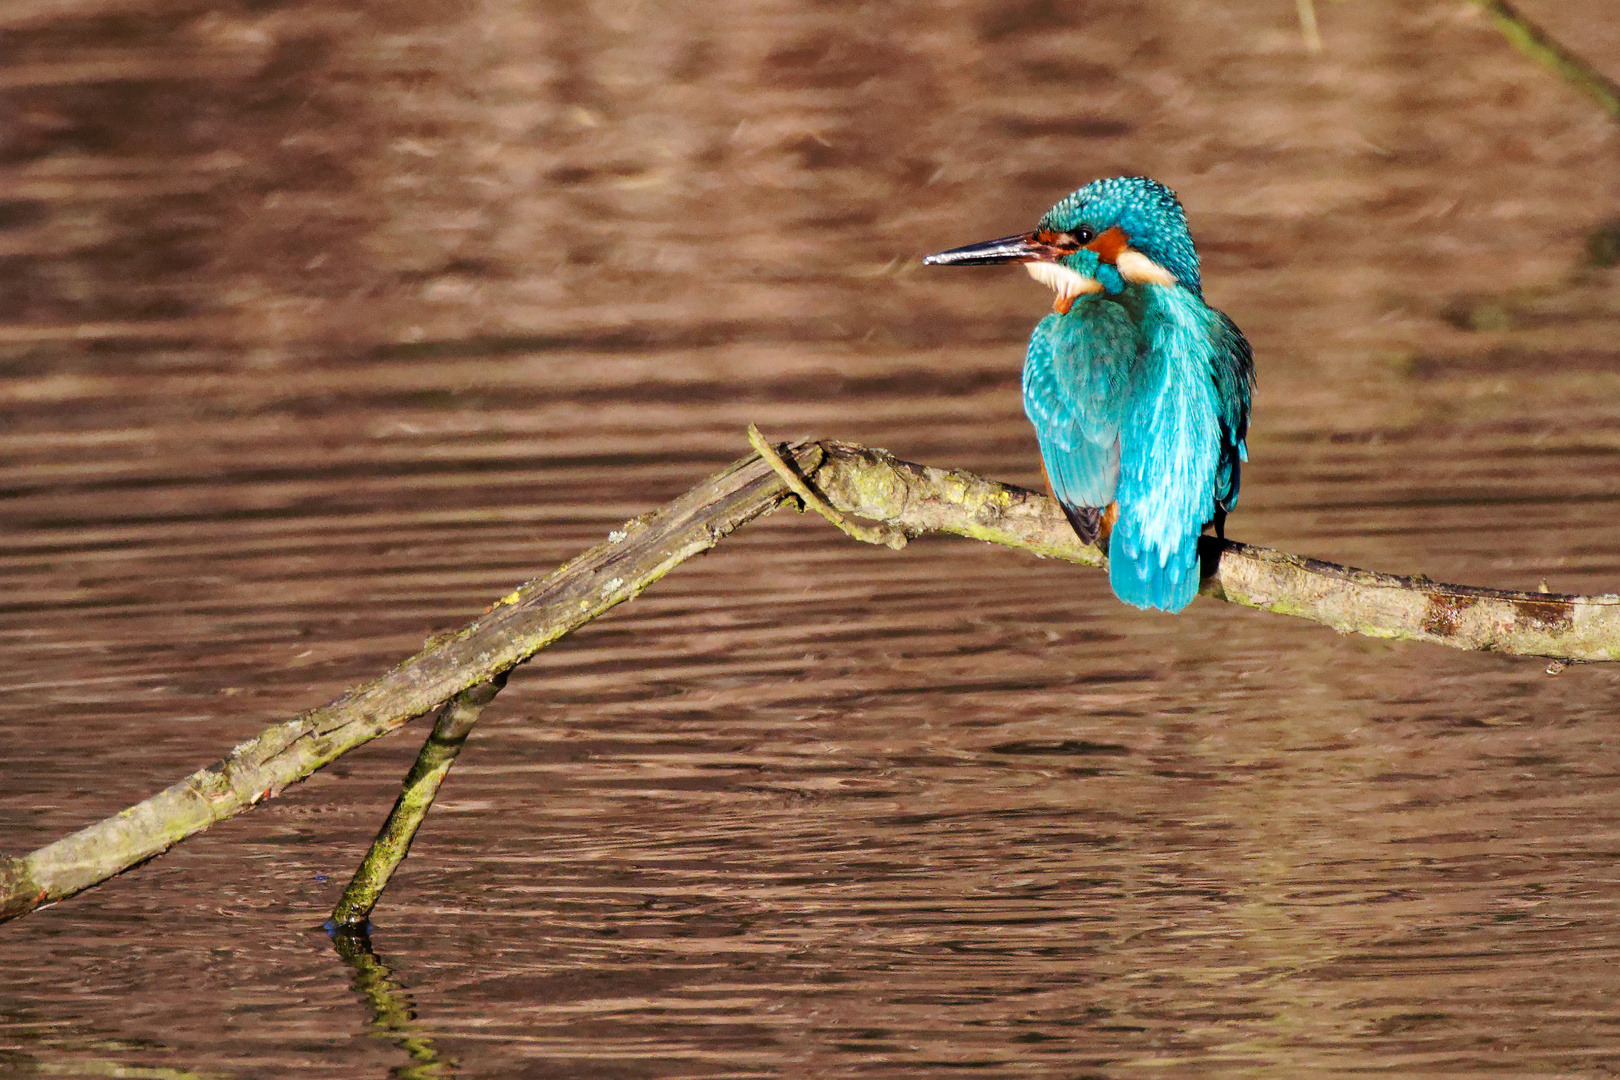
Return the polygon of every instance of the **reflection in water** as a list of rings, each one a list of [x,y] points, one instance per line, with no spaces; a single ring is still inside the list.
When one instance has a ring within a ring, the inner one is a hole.
[[[231,1080],[233,1073],[193,1069],[154,1062],[168,1054],[153,1040],[122,1040],[99,1034],[67,1031],[60,1025],[0,1004],[0,1077],[54,1076],[119,1078],[123,1080]]]
[[[133,1065],[115,1060],[87,1058],[68,1061],[35,1061],[30,1063],[31,1072],[19,1072],[19,1075],[86,1077],[106,1077],[115,1080],[229,1080],[230,1074]]]
[[[386,964],[374,954],[369,937],[362,932],[339,931],[331,934],[334,949],[353,970],[353,988],[361,994],[374,1015],[368,1025],[371,1033],[394,1044],[410,1058],[410,1063],[390,1069],[390,1074],[402,1080],[430,1080],[451,1075],[456,1067],[454,1061],[440,1054],[431,1038],[417,1033],[416,1012],[409,995]]]
[[[1023,274],[922,275],[914,258],[965,236],[1008,234],[1086,178],[1137,171],[1171,180],[1186,199],[1214,301],[1255,343],[1261,385],[1235,538],[1391,572],[1524,589],[1605,593],[1620,583],[1617,270],[1591,267],[1581,237],[1620,203],[1620,133],[1460,5],[1321,5],[1325,53],[1306,58],[1286,4],[1220,2],[708,3],[5,0],[0,19],[0,850],[20,853],[130,804],[265,727],[362,680],[745,452],[744,427],[842,438],[1032,486],[1041,483],[1017,385],[1022,343],[1048,302]],[[472,736],[377,913],[437,1044],[473,1077],[988,1076],[1597,1075],[1620,1057],[1620,669],[1542,665],[1364,640],[1202,601],[1174,620],[1121,609],[1099,575],[940,537],[892,554],[780,513],[523,667]],[[254,1077],[382,1076],[424,1046],[363,953],[353,978],[305,928],[324,917],[394,798],[421,734],[382,742],[89,894],[0,929],[0,1050],[47,1062],[90,1059]],[[1534,12],[1606,70],[1620,71],[1613,3],[1576,0]],[[354,988],[378,993],[378,1038],[360,1037]]]

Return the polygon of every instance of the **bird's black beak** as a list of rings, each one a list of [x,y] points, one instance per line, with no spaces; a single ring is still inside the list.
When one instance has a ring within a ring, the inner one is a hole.
[[[1072,242],[1065,244],[1059,238],[1062,234],[1031,232],[966,246],[926,256],[922,261],[928,265],[987,265],[1005,263],[1023,263],[1053,261],[1077,249],[1079,245]]]

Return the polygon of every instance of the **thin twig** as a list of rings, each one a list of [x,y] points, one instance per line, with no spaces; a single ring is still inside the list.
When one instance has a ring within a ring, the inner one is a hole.
[[[815,510],[830,523],[852,538],[867,543],[899,550],[906,546],[908,539],[903,531],[885,524],[869,526],[849,521],[810,488],[808,484],[788,466],[774,447],[766,441],[756,425],[751,423],[747,430],[750,443],[763,460],[773,469],[793,493],[799,497],[805,506]]]
[[[1296,0],[1297,10],[1302,38],[1307,52],[1317,54],[1323,51],[1323,41],[1319,31],[1315,9],[1314,0]]]
[[[1614,119],[1620,120],[1620,86],[1588,63],[1571,53],[1540,28],[1526,18],[1505,0],[1470,0],[1488,14],[1500,32],[1518,49],[1591,97]]]

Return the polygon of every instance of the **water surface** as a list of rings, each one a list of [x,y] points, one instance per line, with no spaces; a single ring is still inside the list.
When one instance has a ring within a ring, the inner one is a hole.
[[[15,1],[0,13],[0,279],[0,850],[23,852],[145,797],[273,722],[328,699],[746,452],[743,427],[843,438],[1033,486],[1040,479],[1017,388],[1022,339],[1046,300],[1016,272],[924,272],[916,254],[1020,229],[1087,177],[1136,169],[1174,182],[1189,203],[1212,297],[1250,333],[1262,380],[1235,538],[1382,570],[1499,587],[1614,592],[1620,579],[1620,311],[1613,273],[1585,265],[1584,235],[1616,214],[1620,145],[1613,127],[1458,5],[1324,5],[1325,56],[1303,57],[1289,4],[833,5],[137,3]],[[485,715],[376,919],[375,958],[339,955],[319,929],[425,733],[416,724],[111,883],[0,929],[0,1073],[70,1075],[840,1076],[1609,1075],[1620,1061],[1620,744],[1613,729],[1620,673],[1371,641],[1203,600],[1176,619],[1122,609],[1098,573],[943,537],[893,552],[854,545],[816,519],[775,514],[526,665]],[[1620,71],[1620,24],[1597,2],[1535,11],[1610,71]]]

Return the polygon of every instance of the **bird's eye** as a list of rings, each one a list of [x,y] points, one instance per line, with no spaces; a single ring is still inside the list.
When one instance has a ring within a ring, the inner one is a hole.
[[[1071,234],[1078,243],[1082,246],[1091,242],[1096,238],[1096,231],[1090,227],[1085,225],[1081,225],[1072,230]]]

